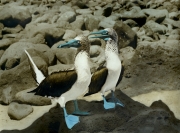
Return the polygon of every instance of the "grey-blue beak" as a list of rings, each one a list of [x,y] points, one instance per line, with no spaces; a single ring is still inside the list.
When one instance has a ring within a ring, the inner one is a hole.
[[[92,32],[88,35],[102,34],[98,36],[89,37],[92,38],[99,38],[104,39],[109,37],[108,32],[105,30],[101,30],[96,32]]]
[[[74,40],[71,40],[68,42],[64,44],[59,45],[57,48],[63,48],[76,47],[77,48],[81,46],[78,41],[79,40],[72,39]]]

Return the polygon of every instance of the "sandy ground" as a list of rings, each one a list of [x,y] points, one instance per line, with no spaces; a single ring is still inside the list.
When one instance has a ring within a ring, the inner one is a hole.
[[[10,130],[15,129],[19,130],[27,128],[29,126],[37,119],[50,110],[51,108],[56,106],[56,102],[53,102],[52,105],[44,106],[33,106],[33,112],[29,115],[23,119],[21,120],[11,120],[7,113],[8,111],[8,106],[0,105],[0,131],[5,130]]]
[[[56,102],[53,101],[53,104],[48,106],[33,106],[33,112],[25,118],[21,120],[17,121],[18,120],[11,120],[8,115],[7,113],[8,109],[8,106],[6,106],[0,105],[0,131],[4,130],[8,130],[17,129],[19,130],[27,128],[29,126],[37,119],[47,112],[53,107],[56,106]],[[146,105],[146,106],[150,106],[154,101],[161,100],[168,105],[168,106],[174,113],[176,117],[176,118],[180,119],[180,104],[179,100],[180,94],[180,90],[175,90],[177,91],[164,91],[158,92],[156,91],[145,94],[137,95],[139,96],[132,97],[132,99]],[[99,100],[98,101],[102,100],[101,94],[99,93],[92,95],[85,98],[80,98],[78,99],[83,99],[89,101]]]
[[[150,106],[154,101],[162,100],[170,109],[172,111],[173,111],[176,118],[180,119],[180,90],[176,90],[172,91],[154,91],[146,94],[142,94],[134,97],[132,97],[132,99],[146,105],[146,106]]]

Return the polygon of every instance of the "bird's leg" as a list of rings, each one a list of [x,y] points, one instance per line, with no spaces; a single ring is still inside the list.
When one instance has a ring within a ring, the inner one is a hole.
[[[104,103],[104,108],[107,109],[115,108],[115,103],[111,102],[107,102],[104,95],[102,94],[103,99]]]
[[[74,115],[68,115],[66,110],[64,106],[63,110],[64,112],[65,121],[68,128],[71,129],[73,126],[79,122],[79,117]]]
[[[124,105],[119,99],[115,97],[114,92],[112,89],[111,92],[112,96],[110,101],[115,103],[116,104],[121,106],[124,107]]]
[[[74,102],[75,111],[71,114],[77,115],[86,116],[86,115],[90,115],[90,113],[88,112],[81,111],[78,106],[77,100],[72,101]]]

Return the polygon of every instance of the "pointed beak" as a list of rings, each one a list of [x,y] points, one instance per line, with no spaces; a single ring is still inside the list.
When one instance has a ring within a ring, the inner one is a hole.
[[[109,36],[106,30],[101,30],[96,32],[92,32],[88,35],[102,34],[98,36],[93,36],[89,38],[99,38],[104,39],[109,37]]]
[[[71,40],[68,42],[64,44],[59,45],[57,48],[63,48],[76,47],[76,48],[80,47],[80,43],[79,45],[78,40],[72,39],[74,40]]]

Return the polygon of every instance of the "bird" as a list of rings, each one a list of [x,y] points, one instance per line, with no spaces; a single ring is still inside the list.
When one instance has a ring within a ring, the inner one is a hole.
[[[119,59],[118,40],[118,36],[116,32],[113,28],[106,28],[106,29],[95,32],[91,32],[89,35],[101,34],[98,36],[94,36],[90,38],[100,38],[104,40],[106,42],[105,53],[106,66],[104,67],[99,68],[92,76],[90,86],[89,84],[89,89],[87,93],[83,96],[86,96],[100,92],[102,96],[104,103],[104,108],[106,109],[110,109],[115,108],[116,105],[119,105],[123,107],[126,106],[117,98],[116,98],[114,94],[116,86],[118,85],[121,79],[120,74],[121,76],[121,70],[123,69],[120,58]],[[107,102],[107,101],[104,95],[106,91],[111,91],[112,97],[111,95],[111,99]]]
[[[90,44],[89,40],[87,36],[80,35],[75,38],[71,40],[64,44],[59,45],[58,48],[76,47],[77,49],[77,53],[76,53],[74,62],[75,70],[71,70],[65,71],[55,72],[46,77],[43,74],[37,67],[30,56],[28,52],[25,50],[26,55],[27,54],[30,64],[30,65],[34,72],[35,78],[38,84],[37,88],[29,92],[30,93],[36,92],[35,93],[35,95],[46,96],[55,98],[56,102],[60,104],[61,108],[63,108],[65,120],[67,127],[70,129],[76,124],[79,122],[79,116],[73,115],[76,114],[81,114],[81,113],[86,115],[86,112],[81,112],[78,107],[78,105],[76,99],[80,96],[85,94],[86,93],[91,80],[91,75],[89,61],[90,57],[89,54],[90,48]],[[66,102],[70,101],[74,99],[75,109],[75,113],[71,114],[68,114],[65,107]]]

